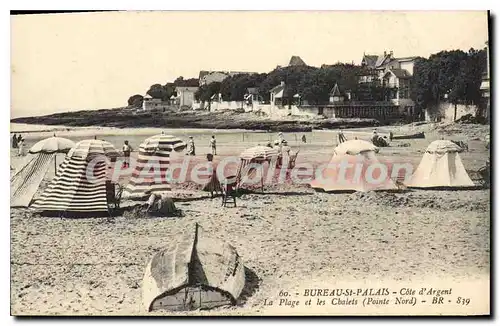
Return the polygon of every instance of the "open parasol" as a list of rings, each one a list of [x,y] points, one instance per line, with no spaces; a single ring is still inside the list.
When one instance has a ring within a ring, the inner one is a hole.
[[[54,133],[54,136],[40,141],[33,145],[29,151],[30,154],[47,153],[53,154],[60,153],[67,153],[75,146],[74,142],[68,139],[60,137],[56,137]],[[57,176],[57,163],[56,156],[54,156],[54,160],[55,172]]]

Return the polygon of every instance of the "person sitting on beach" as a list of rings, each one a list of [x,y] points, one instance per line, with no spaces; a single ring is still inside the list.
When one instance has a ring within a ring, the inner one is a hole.
[[[180,216],[181,212],[176,208],[172,198],[166,196],[166,194],[151,193],[151,194],[146,204],[146,211],[149,216],[159,217]]]
[[[132,149],[130,145],[129,144],[128,140],[125,140],[124,143],[122,150],[123,151],[124,159],[124,167],[129,167],[130,165],[130,154]]]
[[[210,140],[210,146],[212,154],[213,155],[217,155],[216,152],[216,142],[215,135],[212,135],[211,139]]]

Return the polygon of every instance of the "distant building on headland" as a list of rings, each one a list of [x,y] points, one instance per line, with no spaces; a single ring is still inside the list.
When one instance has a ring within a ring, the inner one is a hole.
[[[297,56],[293,55],[290,60],[288,66],[307,66],[307,65],[302,59],[300,56]]]
[[[192,107],[195,100],[195,94],[199,87],[194,87],[178,86],[175,90],[175,94],[171,96],[169,100],[163,101],[162,99],[152,98],[150,95],[146,94],[143,99],[142,108],[144,111],[151,110],[163,110],[172,106],[187,107]]]
[[[147,94],[143,97],[142,108],[144,111],[151,110],[161,110],[165,109],[171,105],[170,101],[162,101],[161,99],[153,98],[149,95]]]
[[[185,106],[190,107],[192,107],[194,102],[195,102],[195,94],[199,88],[197,87],[189,87],[183,86],[181,87],[176,87],[175,91],[176,89],[177,96],[175,104],[181,107]]]

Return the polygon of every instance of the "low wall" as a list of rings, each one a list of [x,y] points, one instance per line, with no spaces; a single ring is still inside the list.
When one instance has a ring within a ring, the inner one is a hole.
[[[436,108],[429,108],[424,110],[425,114],[425,121],[435,122],[438,121],[452,122],[457,119],[459,119],[463,116],[469,114],[476,116],[477,109],[478,109],[476,105],[456,104],[456,118],[455,115],[455,105],[451,103],[442,103]]]

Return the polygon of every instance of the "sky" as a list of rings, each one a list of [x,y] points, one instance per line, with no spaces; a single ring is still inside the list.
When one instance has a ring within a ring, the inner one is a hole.
[[[180,76],[197,78],[200,70],[226,70],[256,72],[269,72],[278,65],[286,66],[292,55],[299,55],[308,65],[317,66],[339,62],[360,63],[364,52],[374,54],[393,50],[396,57],[421,56],[425,57],[442,50],[482,48],[488,39],[487,13],[483,11],[438,11],[389,12],[359,11],[217,12],[185,11],[165,12],[120,12],[31,15],[11,16],[11,117],[29,116],[76,110],[109,108],[124,106],[131,95],[144,93],[155,83],[164,84]]]

